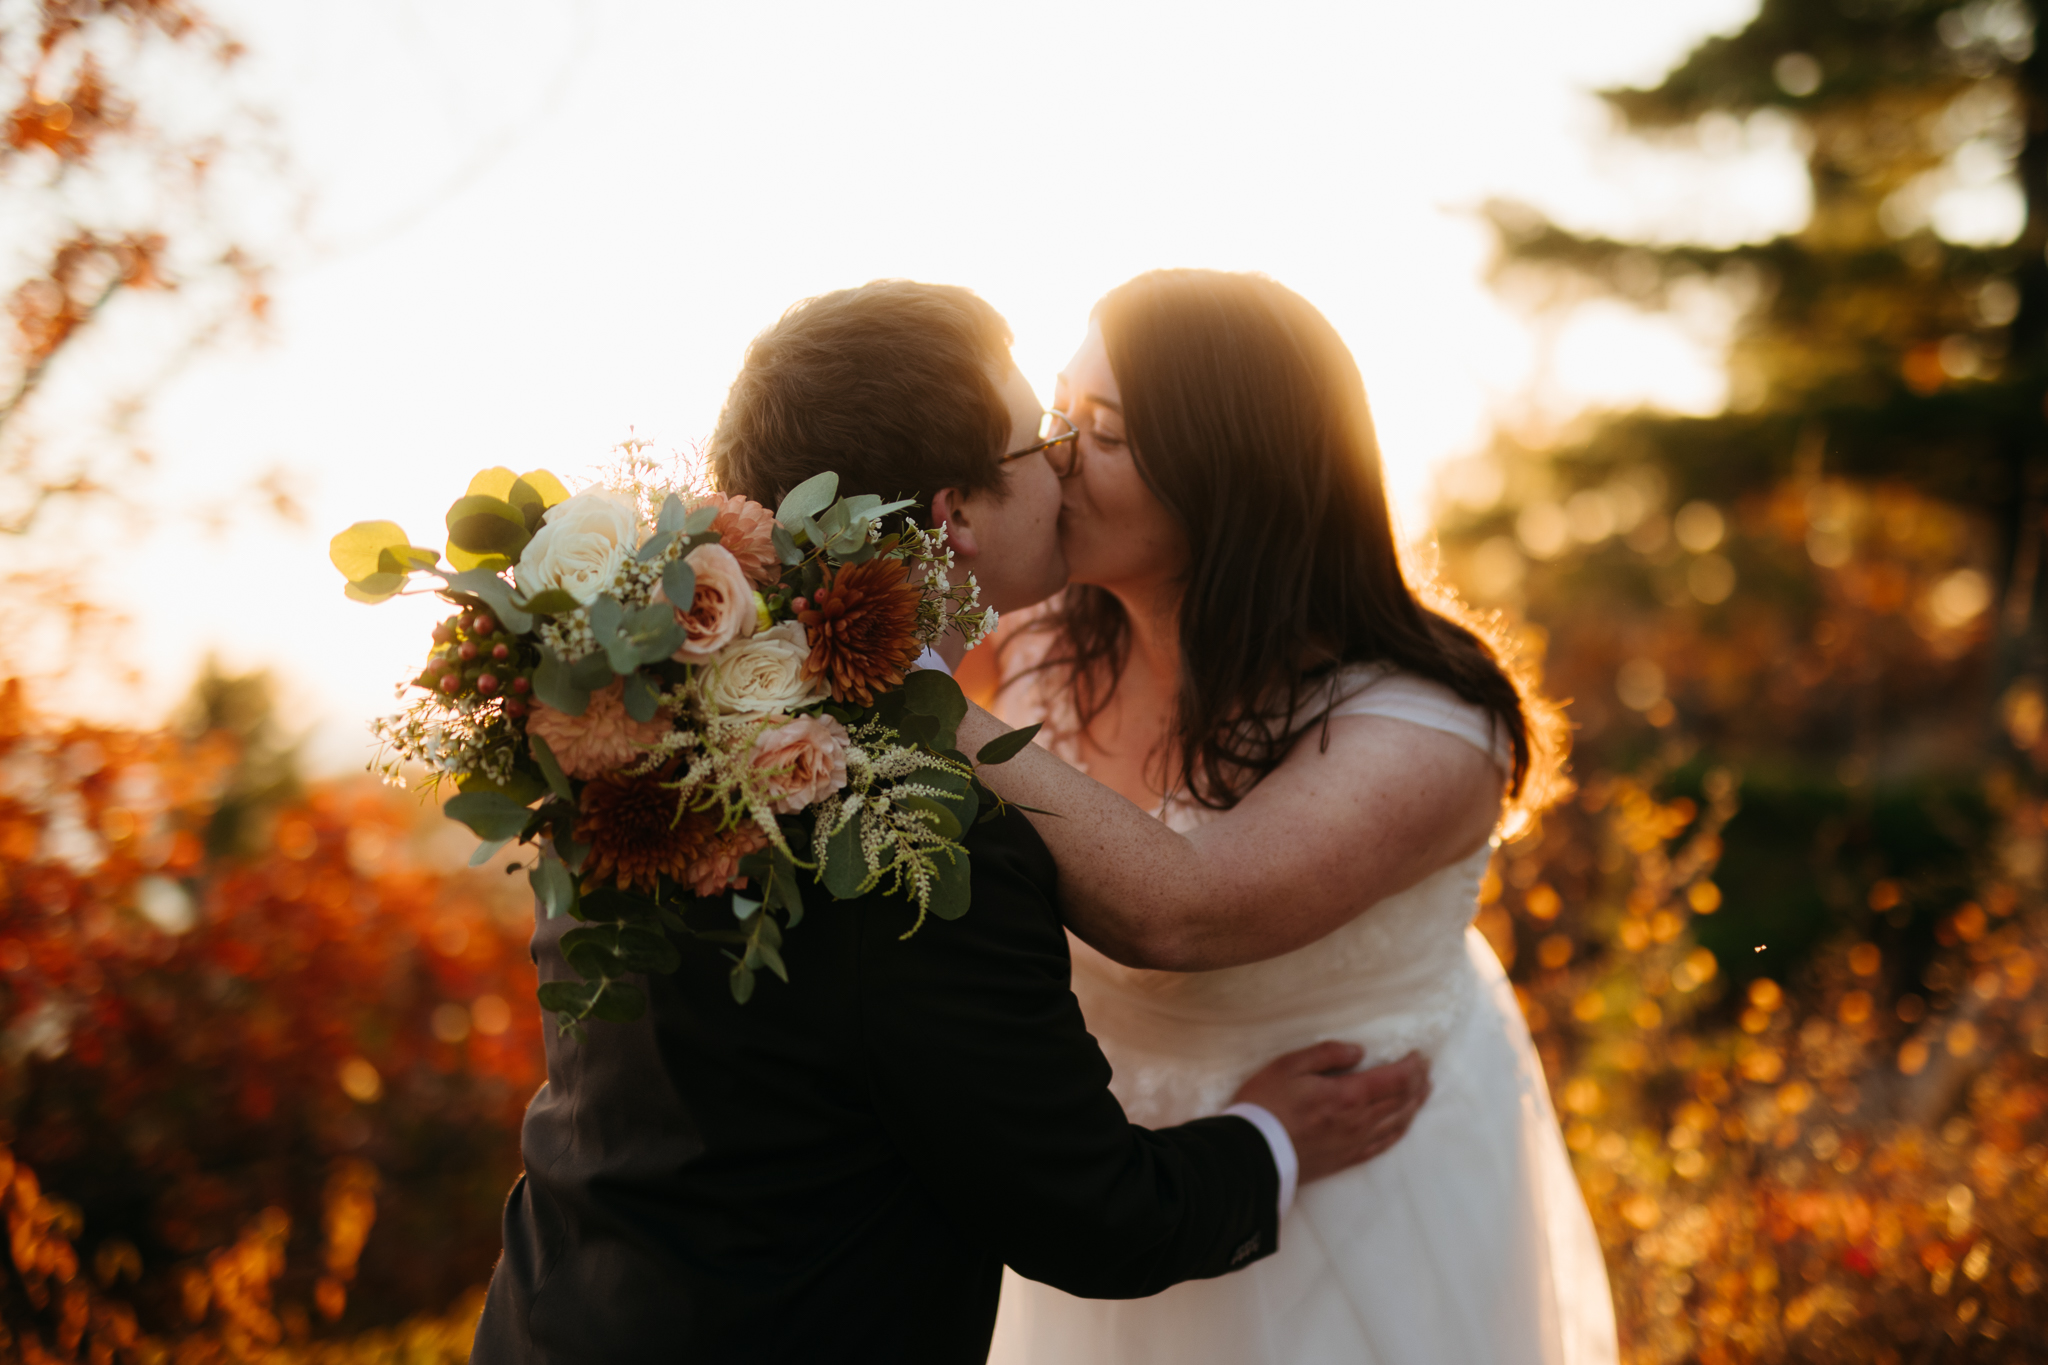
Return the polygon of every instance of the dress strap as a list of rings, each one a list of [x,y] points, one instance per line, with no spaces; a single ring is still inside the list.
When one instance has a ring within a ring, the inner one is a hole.
[[[1486,709],[1464,700],[1443,684],[1412,674],[1375,666],[1368,670],[1346,670],[1334,687],[1343,697],[1328,711],[1331,717],[1376,716],[1400,720],[1445,733],[1467,742],[1489,756],[1504,774],[1513,770],[1513,752],[1510,736],[1494,715]]]

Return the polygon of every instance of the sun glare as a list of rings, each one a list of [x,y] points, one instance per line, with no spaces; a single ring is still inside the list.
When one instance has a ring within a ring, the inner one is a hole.
[[[707,435],[747,340],[797,298],[875,277],[902,276],[971,285],[1010,317],[1021,367],[1047,393],[1099,295],[1135,272],[1172,264],[1262,270],[1322,307],[1353,348],[1367,381],[1403,529],[1425,532],[1436,468],[1478,447],[1496,416],[1543,382],[1552,401],[1711,406],[1718,382],[1710,346],[1642,325],[1582,328],[1551,358],[1483,280],[1492,245],[1476,207],[1496,194],[1527,199],[1572,223],[1623,198],[1603,177],[1590,87],[1651,79],[1702,33],[1738,26],[1753,7],[1733,0],[1486,7],[1487,42],[1446,50],[1437,12],[1410,7],[1306,7],[1265,13],[1249,26],[1219,7],[1054,4],[1019,13],[922,5],[684,8],[469,0],[428,10],[380,0],[313,22],[297,10],[237,0],[214,7],[247,41],[249,95],[274,109],[310,206],[305,243],[287,248],[274,284],[272,345],[210,356],[181,376],[154,418],[166,505],[225,504],[272,466],[285,466],[307,512],[303,525],[177,523],[155,532],[153,548],[204,575],[262,576],[271,604],[239,594],[197,633],[232,665],[278,668],[314,717],[341,717],[315,746],[323,762],[354,765],[366,744],[354,718],[381,707],[407,666],[417,623],[344,602],[321,550],[330,528],[389,514],[423,542],[439,543],[437,491],[488,464],[587,471],[630,434],[682,451]],[[191,623],[136,623],[152,705],[180,692],[201,650]]]

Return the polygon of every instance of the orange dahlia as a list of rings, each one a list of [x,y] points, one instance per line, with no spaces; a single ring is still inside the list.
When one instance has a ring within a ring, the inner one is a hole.
[[[687,812],[677,817],[677,793],[662,786],[667,768],[652,774],[628,778],[606,776],[589,781],[583,789],[574,837],[591,847],[586,869],[597,882],[615,881],[622,887],[656,890],[662,877],[683,882],[695,865],[717,850],[719,818],[711,812]]]
[[[774,524],[773,515],[766,507],[743,496],[712,494],[695,506],[711,505],[720,508],[710,528],[719,533],[721,545],[734,556],[748,579],[757,584],[772,584],[780,578],[782,570],[772,537]]]
[[[811,646],[805,669],[807,679],[826,678],[834,701],[873,705],[875,693],[899,685],[921,651],[915,632],[922,589],[909,580],[910,565],[898,559],[877,558],[828,570],[826,582],[808,601],[799,597],[794,604]]]
[[[681,879],[699,896],[712,896],[732,885],[744,886],[747,879],[739,875],[738,864],[747,855],[767,846],[767,835],[751,821],[744,821],[714,838],[709,850],[686,870]]]

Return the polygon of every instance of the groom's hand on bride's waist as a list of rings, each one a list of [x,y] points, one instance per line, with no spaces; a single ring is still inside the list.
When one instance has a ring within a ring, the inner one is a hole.
[[[1400,1139],[1430,1093],[1428,1062],[1417,1054],[1363,1071],[1351,1071],[1363,1059],[1364,1049],[1350,1043],[1326,1042],[1279,1057],[1242,1084],[1233,1103],[1261,1105],[1284,1126],[1296,1152],[1300,1181],[1307,1182],[1378,1156]]]

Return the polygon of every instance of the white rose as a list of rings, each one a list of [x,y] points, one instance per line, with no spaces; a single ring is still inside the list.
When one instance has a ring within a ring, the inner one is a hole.
[[[550,589],[563,589],[585,606],[611,587],[618,569],[638,541],[638,508],[631,495],[595,487],[555,505],[544,514],[543,524],[523,551],[514,571],[519,587],[528,596]]]
[[[702,671],[705,698],[720,712],[747,715],[784,713],[823,702],[831,695],[822,678],[806,681],[803,667],[810,651],[802,624],[789,620],[727,647]]]

